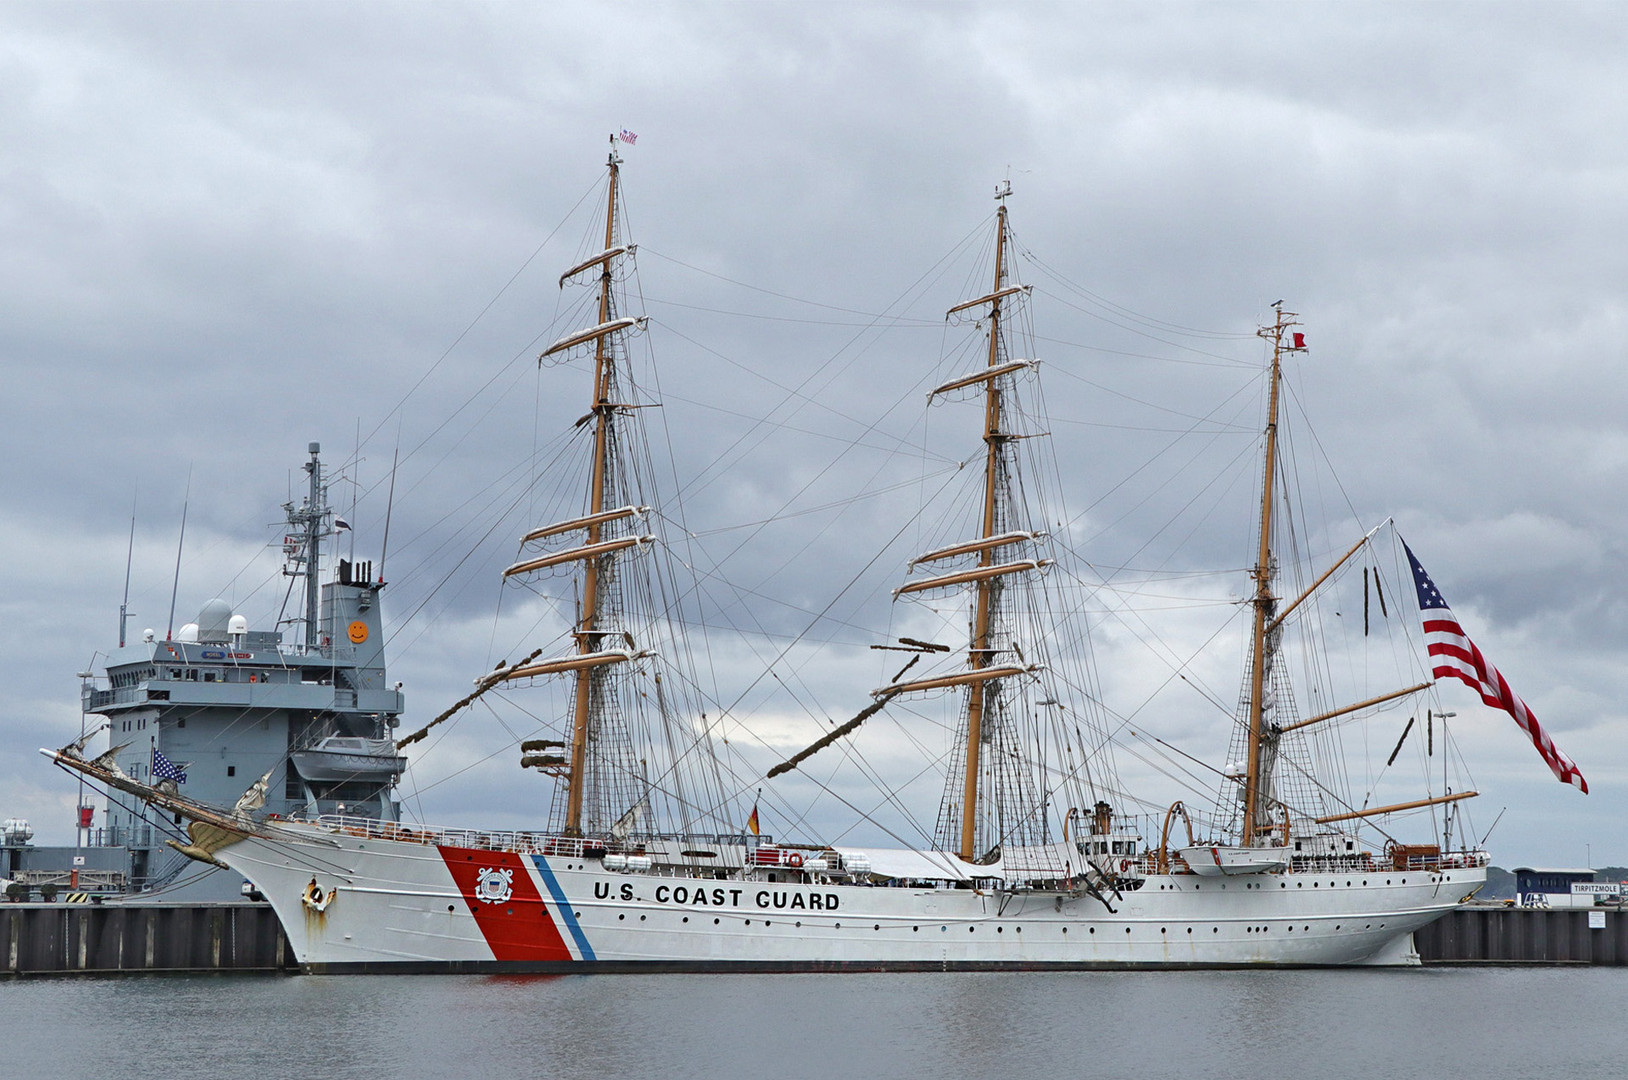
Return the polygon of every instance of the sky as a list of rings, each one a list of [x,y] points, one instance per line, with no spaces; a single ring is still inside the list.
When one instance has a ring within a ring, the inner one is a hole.
[[[661,375],[655,449],[692,537],[681,550],[706,581],[705,676],[733,717],[740,792],[754,791],[766,766],[856,710],[888,675],[869,648],[891,632],[887,596],[910,556],[912,498],[956,458],[954,410],[921,408],[962,335],[941,313],[979,290],[997,183],[1008,179],[1071,544],[1103,579],[1090,627],[1104,705],[1125,724],[1219,764],[1237,686],[1264,384],[1258,327],[1281,297],[1312,345],[1291,363],[1289,413],[1312,555],[1338,554],[1368,528],[1394,519],[1478,643],[1590,780],[1589,796],[1557,783],[1511,721],[1456,684],[1438,688],[1477,798],[1470,819],[1500,865],[1626,865],[1628,616],[1620,581],[1628,519],[1628,378],[1624,360],[1628,160],[1628,13],[1613,4],[15,4],[0,9],[0,445],[7,528],[0,532],[0,815],[29,818],[44,843],[71,839],[73,786],[34,752],[79,734],[78,680],[115,642],[129,544],[131,628],[166,628],[182,507],[188,516],[174,624],[221,594],[258,629],[276,617],[283,589],[271,543],[309,440],[346,471],[359,557],[377,557],[397,454],[386,604],[392,677],[406,683],[409,724],[438,713],[525,635],[527,615],[498,585],[528,519],[531,466],[585,407],[581,371],[532,359],[567,327],[556,276],[586,250],[610,132],[638,133],[621,151],[647,345]],[[435,823],[535,823],[547,810],[541,778],[514,775],[511,734],[473,714],[407,775],[408,811]],[[902,726],[864,733],[850,750],[932,818],[939,788],[914,776]],[[1119,764],[1155,804],[1185,796],[1137,734]],[[1382,759],[1419,701],[1343,728],[1346,745]],[[782,827],[815,789],[795,775],[763,796]],[[830,838],[844,810],[828,798],[801,823]],[[1350,574],[1330,608],[1355,617]]]

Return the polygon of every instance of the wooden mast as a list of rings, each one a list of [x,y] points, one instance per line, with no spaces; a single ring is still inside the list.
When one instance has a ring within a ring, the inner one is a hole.
[[[591,519],[610,509],[605,502],[607,463],[611,421],[615,409],[609,401],[612,335],[600,335],[595,343],[595,370],[592,412],[596,420],[586,545],[599,544],[603,521]],[[568,795],[564,831],[566,836],[580,836],[584,795],[585,763],[596,666],[583,666],[576,671],[575,702],[569,757]],[[579,624],[575,635],[580,656],[597,652],[600,562],[597,557],[584,560],[583,589]],[[608,183],[604,251],[610,252],[615,244],[615,223],[620,161],[613,134],[608,162]],[[613,259],[604,259],[600,276],[599,324],[604,325],[612,320]]]
[[[980,753],[988,680],[971,681],[968,691],[967,744],[963,790],[960,859],[970,862],[976,857],[975,840],[979,787]],[[996,537],[999,461],[1005,437],[1001,430],[1001,397],[998,381],[992,378],[985,382],[986,404],[985,430],[986,464],[981,539],[986,541]],[[1006,274],[1007,207],[1004,200],[1011,190],[1009,180],[998,188],[997,238],[994,281],[990,302],[990,326],[987,368],[994,369],[1001,363],[1001,307]],[[990,628],[994,590],[999,587],[992,575],[976,579],[974,624],[969,659],[971,670],[976,673],[990,665]],[[993,566],[995,545],[988,545],[980,551],[979,569]]]
[[[1265,454],[1258,559],[1252,574],[1256,583],[1251,651],[1251,676],[1248,712],[1248,756],[1245,783],[1242,843],[1249,847],[1257,837],[1257,817],[1266,794],[1263,790],[1263,744],[1267,737],[1264,706],[1267,673],[1273,659],[1269,652],[1269,631],[1278,598],[1272,592],[1274,572],[1271,544],[1273,496],[1276,479],[1276,454],[1282,353],[1297,349],[1283,345],[1284,333],[1290,326],[1301,325],[1291,321],[1296,313],[1284,312],[1280,301],[1273,305],[1276,315],[1274,325],[1259,329],[1258,335],[1272,342],[1273,348]]]

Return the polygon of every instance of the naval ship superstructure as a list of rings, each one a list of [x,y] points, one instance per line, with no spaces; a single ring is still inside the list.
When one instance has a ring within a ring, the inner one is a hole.
[[[330,580],[324,580],[330,542],[344,523],[331,508],[319,443],[312,442],[304,464],[309,489],[300,501],[285,503],[284,568],[296,614],[273,628],[255,628],[224,599],[209,599],[196,618],[172,636],[148,630],[127,643],[121,616],[120,646],[107,657],[103,678],[86,677],[81,692],[87,732],[107,731],[110,762],[139,783],[174,784],[178,795],[228,808],[261,780],[267,815],[355,814],[394,822],[400,816],[394,790],[405,765],[392,736],[404,706],[400,685],[388,682],[380,601],[385,584],[370,563],[332,557]],[[174,848],[188,842],[182,820],[119,791],[111,791],[100,827],[90,827],[82,806],[78,847],[13,852],[13,876],[43,881],[68,849],[81,869],[76,885],[191,900],[235,899],[245,889],[242,876],[193,861]]]

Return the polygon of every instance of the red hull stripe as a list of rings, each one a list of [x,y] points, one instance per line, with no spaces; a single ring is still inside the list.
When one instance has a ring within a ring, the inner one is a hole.
[[[470,911],[497,961],[570,961],[575,959],[555,924],[522,857],[515,853],[441,846],[439,850]]]

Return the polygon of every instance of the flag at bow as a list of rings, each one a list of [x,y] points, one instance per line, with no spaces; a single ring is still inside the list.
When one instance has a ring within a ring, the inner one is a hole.
[[[1428,653],[1433,663],[1433,675],[1455,677],[1477,690],[1485,703],[1508,712],[1531,740],[1534,746],[1559,780],[1577,787],[1586,794],[1589,788],[1577,765],[1558,748],[1523,701],[1513,692],[1500,672],[1492,666],[1465,633],[1443,597],[1405,541],[1403,546],[1409,560],[1415,583]]]
[[[184,766],[176,766],[161,752],[155,746],[152,751],[152,761],[151,768],[152,776],[158,780],[170,780],[180,783],[186,783],[187,777]]]

